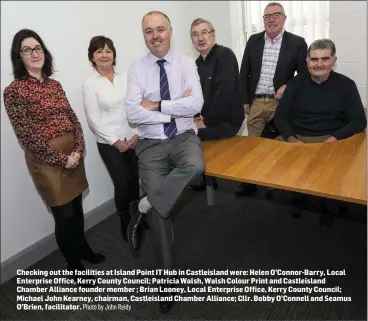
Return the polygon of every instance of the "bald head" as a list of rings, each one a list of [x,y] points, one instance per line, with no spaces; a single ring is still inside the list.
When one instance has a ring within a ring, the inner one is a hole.
[[[143,26],[145,18],[149,16],[156,15],[160,15],[166,19],[168,27],[171,27],[171,22],[168,16],[165,14],[159,11],[151,11],[149,12],[145,15],[144,16],[142,19],[142,28],[144,32]]]

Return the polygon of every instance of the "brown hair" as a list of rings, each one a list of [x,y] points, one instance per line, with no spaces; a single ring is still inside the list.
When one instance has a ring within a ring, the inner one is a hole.
[[[116,64],[116,50],[114,46],[113,42],[111,39],[104,36],[94,36],[90,41],[90,43],[88,49],[88,57],[94,68],[96,68],[96,64],[93,60],[93,54],[98,50],[102,48],[102,49],[107,45],[109,49],[111,49],[113,53],[113,66],[117,65]]]
[[[45,58],[44,64],[42,68],[42,73],[49,77],[54,73],[53,62],[53,58],[50,52],[47,48],[40,36],[34,31],[29,29],[22,29],[16,33],[13,39],[11,50],[11,58],[14,77],[17,80],[29,75],[29,74],[20,56],[21,44],[24,39],[29,38],[33,38],[39,42],[43,50]]]

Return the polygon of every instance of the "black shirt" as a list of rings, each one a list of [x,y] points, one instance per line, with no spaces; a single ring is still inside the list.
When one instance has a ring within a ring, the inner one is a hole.
[[[275,124],[278,130],[285,139],[296,134],[308,136],[318,136],[331,135],[338,139],[343,139],[351,136],[363,130],[367,126],[367,121],[362,102],[355,82],[349,78],[341,74],[332,71],[326,81],[320,84],[315,83],[309,74],[299,74],[293,79],[288,84],[276,110],[275,117]]]
[[[221,123],[228,123],[238,125],[244,121],[244,110],[242,106],[241,99],[238,62],[235,55],[231,49],[217,44],[215,44],[207,56],[205,60],[200,55],[196,60],[202,88],[204,100],[204,104],[201,113],[204,119],[204,124],[208,127],[214,126]]]

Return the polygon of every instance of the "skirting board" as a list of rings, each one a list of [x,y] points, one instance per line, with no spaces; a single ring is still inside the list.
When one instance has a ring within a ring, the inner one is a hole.
[[[54,234],[53,232],[42,239],[28,247],[1,263],[1,283],[5,282],[16,275],[17,269],[25,269],[51,253],[58,248],[57,246]],[[116,212],[115,204],[113,198],[85,214],[85,230],[87,230],[105,219]]]

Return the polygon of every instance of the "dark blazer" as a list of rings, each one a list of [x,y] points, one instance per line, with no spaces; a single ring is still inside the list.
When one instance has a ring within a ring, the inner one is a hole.
[[[283,85],[293,78],[296,70],[299,73],[307,73],[308,71],[306,62],[307,52],[307,45],[304,38],[285,31],[284,32],[281,47],[273,81],[275,92]],[[242,98],[243,104],[252,104],[257,86],[260,77],[265,39],[265,31],[252,35],[247,42],[242,61],[240,73],[240,78],[242,89]]]

